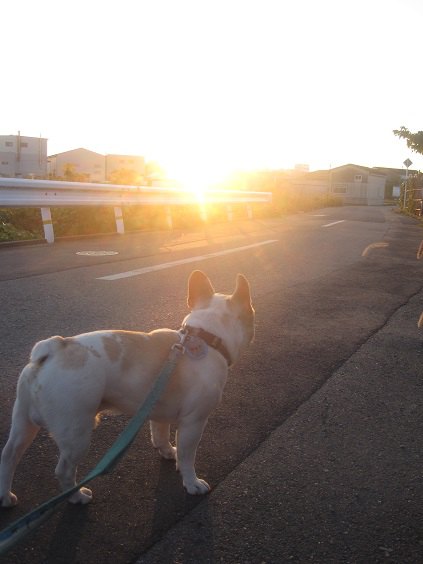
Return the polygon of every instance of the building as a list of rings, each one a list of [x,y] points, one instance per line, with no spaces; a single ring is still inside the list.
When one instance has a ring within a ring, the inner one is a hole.
[[[104,155],[82,148],[77,149],[71,150],[53,155],[48,156],[48,172],[49,178],[68,178],[72,180],[78,180],[89,182],[105,182],[105,159]]]
[[[48,172],[50,178],[65,178],[68,176],[75,180],[83,180],[89,182],[98,182],[113,181],[113,179],[120,176],[124,176],[124,173],[130,173],[129,176],[136,178],[143,178],[146,173],[145,159],[141,156],[121,155],[109,154],[111,155],[103,155],[83,148],[79,148],[49,156],[48,161]]]
[[[399,169],[397,168],[377,167],[373,167],[373,170],[377,171],[377,172],[386,176],[386,181],[385,194],[386,198],[399,197],[402,182],[406,180],[408,176],[412,176],[417,174],[419,172],[415,169],[411,169],[407,170],[403,168]]]
[[[19,178],[46,178],[47,174],[47,138],[22,136],[19,131],[18,135],[0,135],[0,177]]]
[[[344,204],[377,205],[383,205],[385,196],[385,188],[387,176],[379,170],[352,164],[348,164],[328,170],[322,170],[309,173],[296,179],[292,183],[296,190],[311,194],[330,194],[336,196],[342,200]]]
[[[116,174],[123,171],[128,171],[134,173],[135,176],[141,177],[145,177],[146,173],[146,166],[144,157],[140,156],[122,155],[109,154],[105,156],[105,179],[110,182]]]

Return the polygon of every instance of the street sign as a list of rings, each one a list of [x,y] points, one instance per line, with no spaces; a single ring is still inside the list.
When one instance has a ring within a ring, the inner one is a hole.
[[[411,160],[407,158],[403,163],[407,169],[413,164]]]

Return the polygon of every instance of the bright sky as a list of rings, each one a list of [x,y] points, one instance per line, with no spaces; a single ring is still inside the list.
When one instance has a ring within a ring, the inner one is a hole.
[[[423,169],[423,157],[409,151],[405,143],[391,132],[403,125],[412,131],[423,130],[421,38],[423,15],[423,0],[61,0],[24,0],[4,2],[1,10],[2,38],[0,133],[47,137],[49,154],[82,147],[101,153],[138,154],[159,162],[173,175],[214,178],[227,171],[266,168],[291,168],[297,163],[308,163],[311,170],[350,163],[372,166],[402,167],[403,160],[410,158],[414,167]]]

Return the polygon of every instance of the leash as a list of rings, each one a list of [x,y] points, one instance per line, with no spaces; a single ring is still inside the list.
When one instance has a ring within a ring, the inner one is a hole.
[[[179,331],[180,342],[172,345],[168,358],[146,399],[137,412],[131,419],[126,427],[93,470],[86,475],[79,483],[44,503],[11,524],[0,532],[0,555],[4,554],[30,532],[36,528],[50,516],[62,502],[83,486],[100,475],[109,473],[123,456],[135,438],[167,384],[169,378],[173,372],[180,357],[185,351],[183,344],[186,336],[185,331]]]

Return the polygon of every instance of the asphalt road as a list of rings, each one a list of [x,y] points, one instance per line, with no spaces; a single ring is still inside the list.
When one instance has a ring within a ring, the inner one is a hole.
[[[209,275],[218,291],[231,292],[237,272],[243,272],[250,281],[258,319],[256,341],[231,374],[222,404],[211,417],[198,452],[197,473],[215,487],[223,487],[291,416],[295,416],[344,365],[386,325],[387,321],[423,288],[420,265],[415,256],[423,234],[415,220],[401,217],[388,207],[344,207],[297,215],[277,220],[241,222],[213,227],[206,232],[166,234],[144,234],[110,238],[77,240],[50,246],[0,248],[1,325],[0,330],[0,444],[7,439],[16,379],[35,341],[54,334],[69,335],[100,328],[151,329],[165,326],[176,328],[186,313],[185,297],[186,281],[191,269],[201,268]],[[172,463],[160,460],[148,442],[145,429],[114,473],[93,482],[94,502],[86,507],[63,506],[52,518],[7,555],[5,562],[82,563],[131,563],[143,558],[159,562],[177,562],[166,551],[166,559],[154,555],[161,542],[185,516],[208,505],[215,492],[203,499],[186,495]],[[57,455],[53,442],[43,433],[35,440],[18,469],[14,489],[21,501],[15,509],[0,512],[0,529],[58,492],[53,473]],[[90,453],[81,475],[91,468],[127,422],[124,417],[105,418],[95,434]],[[256,513],[266,510],[240,495],[237,510]],[[75,254],[87,251],[112,251],[118,254],[99,256]],[[130,272],[135,275],[111,280],[103,277]],[[290,438],[301,448],[302,436]],[[278,548],[276,539],[273,556],[278,562]],[[261,561],[249,558],[247,545],[245,561]],[[203,551],[204,561],[213,561]],[[285,450],[284,457],[294,456]],[[166,263],[166,269],[156,269]]]

